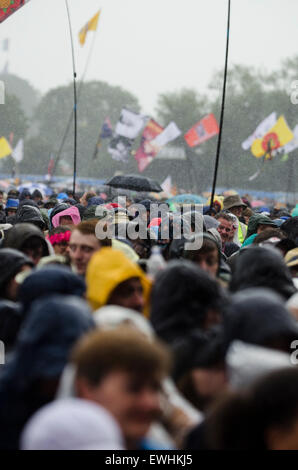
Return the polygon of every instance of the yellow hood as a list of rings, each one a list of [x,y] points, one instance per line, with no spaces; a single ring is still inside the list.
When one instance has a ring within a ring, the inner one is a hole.
[[[137,277],[140,278],[144,291],[144,296],[147,305],[149,299],[151,284],[150,280],[145,275],[141,268],[136,264],[130,260],[119,250],[108,247],[102,248],[93,255],[88,265],[86,277],[87,289],[87,298],[93,310],[95,310],[105,305],[114,289],[121,283],[133,277]],[[146,313],[148,309],[148,305],[145,307]]]

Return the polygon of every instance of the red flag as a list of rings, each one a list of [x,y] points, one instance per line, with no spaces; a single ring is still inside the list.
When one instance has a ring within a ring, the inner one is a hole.
[[[200,144],[205,141],[218,134],[219,132],[219,128],[215,116],[211,113],[203,118],[192,127],[184,136],[187,143],[190,147],[193,147]]]
[[[27,4],[29,0],[0,0],[0,23],[2,22],[18,9],[24,5],[26,2]]]
[[[157,150],[154,146],[150,145],[150,141],[152,140],[163,131],[163,127],[160,126],[157,122],[152,119],[150,119],[144,129],[142,134],[140,146],[136,152],[135,157],[138,163],[138,168],[140,172],[143,172],[145,169],[151,162],[156,155]]]

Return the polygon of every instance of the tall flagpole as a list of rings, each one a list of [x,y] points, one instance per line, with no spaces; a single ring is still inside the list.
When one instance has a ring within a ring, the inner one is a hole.
[[[73,172],[73,196],[75,196],[76,177],[77,165],[77,94],[76,77],[77,77],[75,64],[74,47],[73,37],[72,30],[70,15],[68,3],[68,0],[65,0],[68,17],[69,23],[70,34],[71,42],[72,55],[73,71],[73,78],[74,100],[74,149]]]
[[[222,102],[220,120],[219,133],[217,145],[217,151],[216,156],[214,173],[213,180],[212,191],[210,204],[210,208],[212,208],[214,199],[216,185],[218,168],[221,142],[222,132],[224,113],[225,102],[226,84],[227,75],[228,61],[229,42],[230,24],[230,8],[231,0],[228,0],[228,8],[227,31],[226,51],[225,62],[224,76],[223,85]]]
[[[60,159],[61,154],[70,128],[73,116],[73,109],[70,113],[68,121],[58,150],[56,153],[56,157],[52,173],[54,175],[57,165]],[[84,81],[87,71],[91,58],[95,43],[97,30],[96,30],[94,35],[84,70],[81,78],[79,82],[77,97],[77,104],[79,102],[84,82]]]

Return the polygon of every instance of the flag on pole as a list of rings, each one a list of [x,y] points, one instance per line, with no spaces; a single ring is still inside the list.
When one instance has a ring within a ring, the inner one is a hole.
[[[150,119],[147,124],[143,131],[139,148],[136,150],[135,158],[138,163],[138,168],[140,172],[144,171],[146,167],[150,164],[157,153],[157,149],[149,143],[153,140],[153,139],[159,135],[164,129],[157,122],[152,119]]]
[[[17,163],[21,162],[23,160],[24,152],[24,143],[23,139],[20,139],[17,144],[15,148],[14,148],[12,152],[12,156]]]
[[[121,161],[124,163],[127,163],[131,150],[133,141],[132,140],[125,137],[124,136],[116,135],[110,142],[108,148],[108,152],[112,157],[114,160]]]
[[[284,116],[280,116],[272,128],[261,138],[256,139],[253,143],[251,147],[251,153],[257,158],[261,158],[264,154],[266,159],[271,159],[272,155],[271,152],[285,145],[294,139],[294,135],[287,123]]]
[[[206,116],[196,123],[184,136],[185,140],[190,147],[193,147],[199,145],[205,141],[218,134],[219,130],[218,124],[214,115],[211,113]]]
[[[84,46],[86,39],[86,38],[88,31],[96,31],[97,29],[99,19],[101,12],[101,10],[99,10],[87,23],[80,31],[79,34],[79,41],[82,47],[83,46]]]
[[[157,152],[163,147],[170,142],[174,140],[180,135],[181,135],[181,131],[176,124],[172,120],[168,125],[158,136],[151,141],[151,145],[155,148]]]
[[[0,23],[7,19],[8,17],[21,7],[23,6],[31,0],[0,0]]]
[[[298,148],[298,125],[296,125],[293,131],[294,137],[290,142],[285,145],[281,147],[280,147],[272,152],[272,155],[275,156],[279,154],[285,156],[293,151]],[[282,160],[282,161],[286,161],[283,157]]]
[[[164,192],[170,195],[171,194],[172,186],[172,180],[170,174],[164,181],[161,185],[162,188]]]
[[[115,134],[125,137],[129,139],[135,139],[140,132],[144,126],[147,119],[147,117],[143,115],[139,114],[123,108],[118,122],[115,128]]]
[[[243,143],[242,141],[242,146],[243,150],[248,150],[256,139],[261,138],[273,127],[277,120],[277,113],[273,112],[268,116],[259,124],[255,130],[252,135],[250,135]]]
[[[5,137],[1,137],[0,140],[0,159],[12,154],[12,149],[7,140]]]
[[[108,138],[112,137],[113,133],[111,122],[109,118],[107,117],[104,121],[104,122],[102,126],[100,136],[102,139],[107,138]]]

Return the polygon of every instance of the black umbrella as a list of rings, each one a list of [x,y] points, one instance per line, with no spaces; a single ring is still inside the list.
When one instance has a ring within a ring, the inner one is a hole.
[[[136,191],[153,192],[159,192],[163,191],[159,183],[147,177],[140,176],[136,175],[119,175],[111,178],[105,183],[105,185],[117,188],[127,189]]]

